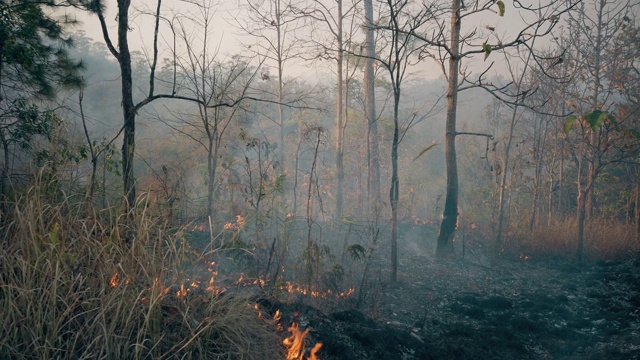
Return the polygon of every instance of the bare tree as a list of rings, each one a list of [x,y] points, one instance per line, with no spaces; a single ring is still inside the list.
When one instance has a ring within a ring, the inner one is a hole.
[[[402,92],[402,85],[406,75],[408,67],[419,61],[417,54],[422,51],[417,45],[418,41],[410,34],[423,26],[430,18],[433,12],[411,6],[411,2],[404,0],[385,0],[384,5],[384,12],[380,18],[386,22],[387,36],[379,40],[381,49],[380,54],[375,60],[388,71],[393,93],[393,133],[391,151],[391,159],[392,169],[389,193],[389,199],[391,207],[391,282],[397,282],[398,254],[397,232],[399,189],[400,185],[398,167],[398,153],[399,145],[407,129],[414,125],[417,119],[417,111],[401,129],[399,112]]]
[[[366,133],[368,173],[367,191],[368,197],[368,207],[377,219],[379,215],[379,207],[381,202],[380,171],[380,166],[376,110],[375,93],[374,60],[376,54],[374,36],[375,28],[374,23],[373,4],[373,0],[363,0],[365,15],[364,25],[365,31],[365,70],[364,79],[365,101],[365,116],[367,120],[368,129]]]
[[[105,16],[105,3],[101,0],[85,0],[84,5],[85,9],[97,16],[100,22],[103,38],[109,50],[119,64],[121,77],[121,88],[123,119],[123,132],[124,136],[122,148],[122,175],[126,209],[130,209],[135,205],[136,197],[136,191],[134,173],[134,162],[136,119],[138,111],[148,104],[158,99],[165,98],[183,99],[191,101],[197,101],[177,94],[175,85],[171,93],[160,94],[156,93],[156,71],[158,60],[158,44],[161,16],[162,0],[157,0],[156,7],[153,15],[155,20],[153,31],[152,53],[149,62],[148,90],[146,96],[141,100],[135,103],[133,95],[134,82],[132,76],[132,61],[129,41],[131,0],[117,0],[118,9],[116,18],[117,26],[117,46],[112,40],[109,30],[109,26]]]
[[[278,156],[282,169],[286,166],[285,157],[285,120],[284,116],[285,80],[284,76],[286,63],[300,55],[302,44],[295,34],[303,27],[303,17],[297,9],[301,8],[304,3],[300,0],[268,0],[262,1],[246,0],[240,4],[244,11],[246,22],[241,22],[237,16],[234,23],[244,34],[255,38],[255,43],[246,45],[247,50],[274,63],[277,71],[276,100],[278,111],[278,117],[275,121],[279,128]],[[264,80],[270,80],[270,73],[265,70],[261,75]]]
[[[440,30],[427,34],[412,32],[413,36],[423,41],[431,49],[423,55],[436,59],[441,65],[443,71],[447,77],[448,86],[447,95],[447,110],[445,132],[445,154],[447,171],[446,196],[442,220],[438,237],[436,254],[440,258],[448,258],[454,256],[453,240],[458,218],[458,175],[455,140],[458,134],[456,126],[456,113],[458,92],[468,88],[481,87],[491,90],[495,94],[500,91],[484,81],[484,77],[491,67],[490,64],[474,81],[470,77],[470,72],[461,68],[461,61],[483,53],[485,61],[492,52],[519,47],[534,51],[530,44],[533,39],[549,35],[559,22],[560,16],[575,6],[576,2],[566,2],[555,1],[536,7],[525,5],[519,1],[514,1],[513,5],[522,17],[527,16],[535,19],[529,22],[525,22],[521,29],[513,32],[515,36],[508,38],[500,38],[495,31],[495,27],[487,24],[484,29],[474,25],[462,33],[463,19],[476,14],[485,13],[493,13],[503,17],[506,10],[505,2],[500,1],[462,3],[462,0],[452,0],[450,9],[436,9],[450,13],[449,31],[444,30],[448,27],[443,21],[436,20]],[[479,33],[495,40],[482,40]],[[460,86],[465,83],[469,85],[465,87]],[[440,19],[439,15],[433,18]]]
[[[353,0],[345,6],[343,0],[334,0],[330,2],[319,0],[314,0],[312,7],[298,10],[315,22],[311,32],[311,40],[316,49],[310,60],[331,59],[336,62],[337,85],[336,100],[335,154],[336,158],[336,199],[335,216],[340,217],[343,211],[344,195],[343,191],[344,185],[344,130],[346,126],[346,95],[349,91],[345,87],[345,82],[349,77],[345,67],[345,53],[350,47],[354,35],[353,30],[345,34],[345,20],[352,19],[351,24],[353,24],[357,13],[358,0]]]
[[[175,64],[178,70],[176,76],[178,82],[186,87],[185,93],[197,100],[195,112],[172,112],[173,119],[161,119],[174,129],[194,140],[207,150],[207,215],[214,217],[214,199],[217,167],[226,133],[238,113],[244,109],[242,99],[253,93],[251,86],[257,76],[262,59],[258,59],[258,66],[252,66],[240,56],[234,56],[229,62],[220,61],[218,51],[212,50],[211,39],[214,29],[215,3],[210,0],[202,0],[197,3],[195,14],[183,14],[174,18],[172,22],[178,38],[185,49],[182,55],[174,54]],[[231,106],[219,106],[224,104],[234,104]]]
[[[615,121],[614,111],[617,106],[616,89],[612,84],[613,74],[616,70],[620,52],[615,46],[617,38],[633,8],[629,2],[622,3],[606,0],[595,0],[589,3],[583,3],[570,19],[570,49],[576,70],[577,80],[569,101],[573,111],[577,114],[567,119],[565,129],[566,133],[573,127],[577,127],[579,134],[571,143],[574,152],[577,169],[577,211],[578,229],[577,260],[582,262],[584,255],[584,239],[585,221],[592,215],[594,200],[593,190],[602,170],[612,163],[619,161],[626,156],[626,152],[616,151],[614,137],[621,124],[614,128],[602,126]],[[586,7],[592,4],[593,10]]]

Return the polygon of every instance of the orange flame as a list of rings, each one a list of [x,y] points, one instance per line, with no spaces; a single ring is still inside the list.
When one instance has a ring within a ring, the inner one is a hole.
[[[291,326],[287,329],[292,335],[284,339],[283,343],[287,349],[287,360],[303,360],[304,356],[304,344],[306,336],[310,333],[310,329],[308,328],[303,331],[300,330],[298,324],[294,321]],[[311,351],[309,357],[307,357],[307,360],[319,360],[316,354],[322,346],[322,343],[317,342]]]
[[[319,342],[315,344],[310,353],[310,355],[307,360],[319,360],[319,359],[316,355],[317,352],[319,351],[323,344],[320,342]]]
[[[287,329],[292,335],[283,340],[283,344],[287,347],[288,351],[286,359],[289,360],[298,360],[302,359],[303,353],[304,341],[310,330],[311,329],[307,329],[303,331],[300,330],[297,323],[293,322],[291,326]]]
[[[119,282],[119,276],[117,272],[111,277],[110,282],[110,286],[113,288],[117,286]]]

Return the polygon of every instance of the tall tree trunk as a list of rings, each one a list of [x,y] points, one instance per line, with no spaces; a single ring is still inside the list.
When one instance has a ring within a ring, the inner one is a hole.
[[[391,282],[395,283],[397,281],[398,259],[397,228],[397,223],[398,213],[397,209],[399,197],[399,186],[398,163],[399,128],[398,112],[400,97],[400,90],[398,85],[394,91],[394,132],[393,137],[391,158],[392,166],[392,172],[389,196],[391,208],[391,220],[390,224],[391,230]]]
[[[498,224],[496,238],[494,245],[493,253],[494,257],[499,256],[502,248],[503,238],[504,216],[505,193],[507,178],[509,171],[509,156],[513,138],[513,134],[518,108],[518,104],[516,104],[513,109],[508,135],[507,142],[505,148],[505,154],[503,162],[503,171],[501,175],[499,194],[498,217]],[[519,92],[521,82],[518,82],[517,91]]]
[[[536,120],[533,149],[534,167],[534,174],[532,194],[532,198],[531,217],[529,226],[530,230],[534,230],[535,226],[538,222],[538,218],[541,211],[539,210],[541,197],[542,177],[542,171],[543,157],[544,153],[542,149],[543,137],[544,134],[543,129],[543,123],[544,119],[542,115],[538,115],[538,119]]]
[[[586,203],[585,199],[586,191],[582,184],[582,169],[583,159],[579,159],[577,179],[577,211],[578,225],[578,239],[576,257],[578,262],[582,263],[584,255],[584,230],[586,214]]]
[[[576,257],[578,262],[581,263],[584,258],[584,245],[585,225],[587,217],[587,194],[592,191],[595,183],[595,175],[587,174],[586,179],[582,179],[586,176],[582,175],[583,169],[584,158],[579,158],[578,164],[577,193],[577,208],[578,230],[578,240]]]
[[[635,166],[636,172],[635,199],[635,206],[634,213],[635,217],[636,233],[637,241],[640,241],[640,179],[640,167],[637,165]]]
[[[343,31],[342,27],[343,23],[342,4],[342,0],[338,0],[337,35],[338,46],[337,69],[337,100],[336,113],[337,117],[336,126],[336,172],[337,178],[336,201],[336,209],[335,214],[336,218],[340,218],[343,210],[343,189],[344,175],[343,160],[344,156],[343,151],[343,128],[344,130],[343,121],[344,108],[343,101],[344,98],[343,93]]]
[[[216,157],[214,148],[215,146],[213,137],[211,137],[208,142],[207,167],[207,214],[213,221],[214,215],[214,187],[217,163],[216,162]]]
[[[441,259],[450,257],[454,255],[453,240],[457,223],[458,211],[458,175],[455,143],[456,135],[456,114],[458,90],[459,58],[459,44],[461,24],[460,11],[460,4],[461,0],[453,0],[452,5],[451,28],[451,37],[449,65],[447,101],[447,111],[445,141],[445,156],[447,172],[446,189],[446,196],[443,217],[437,241],[437,245],[436,256]]]
[[[132,92],[133,85],[132,78],[131,57],[128,42],[129,23],[128,20],[128,12],[130,4],[130,0],[118,0],[118,49],[119,53],[118,58],[121,73],[122,95],[122,105],[124,120],[124,136],[122,148],[123,186],[125,197],[127,211],[135,206],[136,196],[134,170],[135,134],[135,125],[136,115]]]
[[[365,46],[366,56],[364,81],[365,93],[365,114],[368,125],[368,142],[370,149],[368,156],[368,180],[369,184],[368,205],[370,210],[372,210],[377,219],[381,200],[380,185],[380,167],[379,156],[378,135],[375,102],[374,63],[375,51],[373,13],[373,5],[372,0],[364,0],[365,18],[366,31]]]
[[[1,191],[0,195],[4,196],[8,196],[9,175],[10,158],[10,148],[8,140],[5,136],[5,132],[0,128],[0,139],[2,142],[4,162],[0,176],[0,191]],[[4,201],[1,202],[4,204]]]
[[[279,136],[279,152],[280,172],[284,174],[285,170],[285,138],[284,117],[283,102],[284,98],[283,89],[283,69],[284,63],[282,47],[283,47],[282,41],[281,16],[281,1],[277,0],[275,3],[276,7],[276,13],[275,11],[276,21],[277,43],[277,51],[278,83],[278,91],[277,95],[278,99],[278,120],[280,129]]]
[[[558,211],[564,220],[565,205],[564,202],[564,162],[565,158],[564,151],[564,139],[560,140],[562,144],[561,149],[559,171],[558,181],[559,185],[558,192]]]
[[[592,110],[601,110],[601,105],[599,101],[601,81],[601,68],[602,58],[603,26],[605,26],[603,19],[607,0],[600,0],[598,6],[596,29],[596,37],[594,45],[593,68],[593,74],[594,80],[591,104]],[[595,182],[596,178],[596,157],[597,137],[602,129],[594,129],[590,131],[589,140],[590,145],[589,149],[591,160],[588,164],[588,182]],[[593,215],[595,203],[594,186],[592,186],[587,190],[586,197],[586,217],[590,219]]]

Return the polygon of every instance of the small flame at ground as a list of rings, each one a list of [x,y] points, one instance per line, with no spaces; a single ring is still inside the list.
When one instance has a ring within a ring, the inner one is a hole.
[[[117,272],[111,277],[110,281],[110,285],[112,288],[117,286],[119,282],[119,277]]]
[[[309,328],[303,331],[299,329],[298,323],[294,322],[287,330],[292,334],[282,341],[287,349],[287,360],[304,360],[304,344],[306,336],[309,334],[310,330]],[[318,342],[314,346],[306,360],[319,360],[316,354],[322,346],[322,343]],[[279,317],[279,311],[275,313]]]

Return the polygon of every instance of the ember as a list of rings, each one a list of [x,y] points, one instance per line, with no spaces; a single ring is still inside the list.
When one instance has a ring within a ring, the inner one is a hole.
[[[111,277],[110,281],[110,285],[112,288],[117,286],[119,282],[119,276],[117,272]]]

